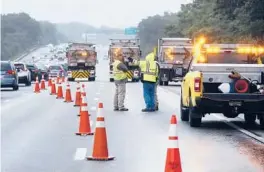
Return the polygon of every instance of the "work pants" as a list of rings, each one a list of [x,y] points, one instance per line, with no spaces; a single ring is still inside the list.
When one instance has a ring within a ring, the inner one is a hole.
[[[157,94],[157,90],[158,84],[155,84],[155,107],[158,107],[159,105],[158,97]]]
[[[126,92],[126,83],[115,83],[116,89],[115,88],[114,103],[114,108],[116,108],[120,109],[124,108],[124,103]]]
[[[146,106],[146,109],[150,109],[151,110],[155,109],[155,91],[156,83],[154,83],[144,82],[143,85],[143,94]]]

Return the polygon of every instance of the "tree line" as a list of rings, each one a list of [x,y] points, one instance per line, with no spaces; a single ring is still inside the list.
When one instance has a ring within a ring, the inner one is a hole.
[[[12,14],[1,15],[1,60],[7,60],[12,59],[16,56],[36,46],[46,45],[51,43],[56,45],[60,41],[65,41],[66,37],[57,31],[55,25],[49,22],[43,21],[37,21],[29,16],[28,14],[24,13],[20,13],[16,14],[14,13]]]
[[[169,13],[165,12],[164,15],[159,15],[151,16],[141,21],[138,26],[139,31],[138,36],[141,40],[143,52],[146,53],[152,50],[152,49],[157,43],[158,38],[165,37],[186,37],[193,38],[201,36],[205,36],[208,43],[257,43],[264,44],[264,0],[194,0],[192,3],[182,5],[180,11],[176,13]]]

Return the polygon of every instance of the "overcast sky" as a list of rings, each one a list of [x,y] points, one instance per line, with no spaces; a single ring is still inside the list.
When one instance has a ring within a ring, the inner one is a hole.
[[[164,11],[175,12],[179,10],[182,3],[188,2],[191,0],[2,0],[2,13],[21,12],[25,12],[29,14],[34,18],[38,20],[47,20],[53,22],[58,22],[62,23],[76,21],[97,26],[105,25],[108,26],[122,28],[132,26],[136,26],[140,22],[142,18],[153,15],[158,14],[163,14]]]

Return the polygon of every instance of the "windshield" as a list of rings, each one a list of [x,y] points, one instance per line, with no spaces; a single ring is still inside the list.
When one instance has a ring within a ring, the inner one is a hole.
[[[1,62],[1,71],[5,71],[12,70],[11,65],[9,63],[5,62]]]
[[[24,64],[14,64],[16,69],[20,69],[24,70]]]
[[[138,47],[134,48],[135,47],[127,48],[118,47],[116,48],[111,48],[110,54],[112,58],[113,57],[115,59],[116,59],[118,54],[120,53],[122,54],[124,58],[126,58],[130,57],[134,59],[139,59],[140,55],[140,49]]]
[[[256,56],[247,54],[241,54],[229,52],[224,52],[226,53],[211,54],[207,54],[205,55],[205,59],[199,62],[200,63],[220,64],[258,64],[258,61]]]

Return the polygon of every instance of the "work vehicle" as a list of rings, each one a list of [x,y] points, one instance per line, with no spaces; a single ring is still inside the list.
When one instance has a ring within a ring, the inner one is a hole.
[[[50,65],[48,68],[48,74],[51,75],[49,76],[53,78],[58,76],[63,77],[61,76],[66,76],[66,73],[63,67],[61,66],[63,65]]]
[[[192,40],[188,38],[162,38],[158,40],[157,57],[158,57],[157,61],[158,61],[160,65],[160,69],[159,84],[162,85],[168,85],[170,81],[171,82],[181,82],[187,71],[188,65],[190,63],[190,59],[189,57],[192,50],[193,45],[192,44]]]
[[[22,62],[15,62],[14,64],[18,74],[19,82],[19,83],[23,83],[27,86],[30,86],[31,84],[31,74],[27,67],[26,68],[26,64]]]
[[[14,89],[12,90],[16,90],[15,91],[19,89],[19,86],[18,75],[16,71],[16,69],[12,62],[8,61],[1,61],[1,88],[6,88],[10,87]]]
[[[204,44],[200,43],[196,45],[189,71],[184,78],[181,87],[181,119],[184,121],[189,121],[192,127],[199,127],[205,114],[217,113],[221,113],[228,118],[236,118],[239,114],[244,114],[244,119],[246,124],[249,125],[255,124],[255,120],[259,119],[261,127],[264,127],[264,65],[260,60],[260,55],[264,53],[264,49],[253,45],[241,44]]]
[[[95,81],[96,75],[96,74],[97,54],[95,46],[95,44],[89,43],[71,43],[66,53],[66,56],[68,60],[68,79],[69,81],[73,81],[76,79],[83,79],[91,81]]]
[[[45,80],[48,81],[49,76],[48,69],[44,64],[36,64],[37,69],[38,67],[39,73],[39,79],[42,79],[42,75],[43,75]]]
[[[113,74],[113,63],[116,58],[118,54],[122,54],[126,62],[129,72],[127,72],[127,74],[129,81],[136,82],[138,82],[140,78],[140,75],[139,64],[135,63],[129,63],[128,60],[129,57],[135,60],[139,61],[141,56],[140,45],[140,40],[138,39],[110,39],[109,52],[108,50],[109,66],[110,82],[112,82],[114,81]]]

